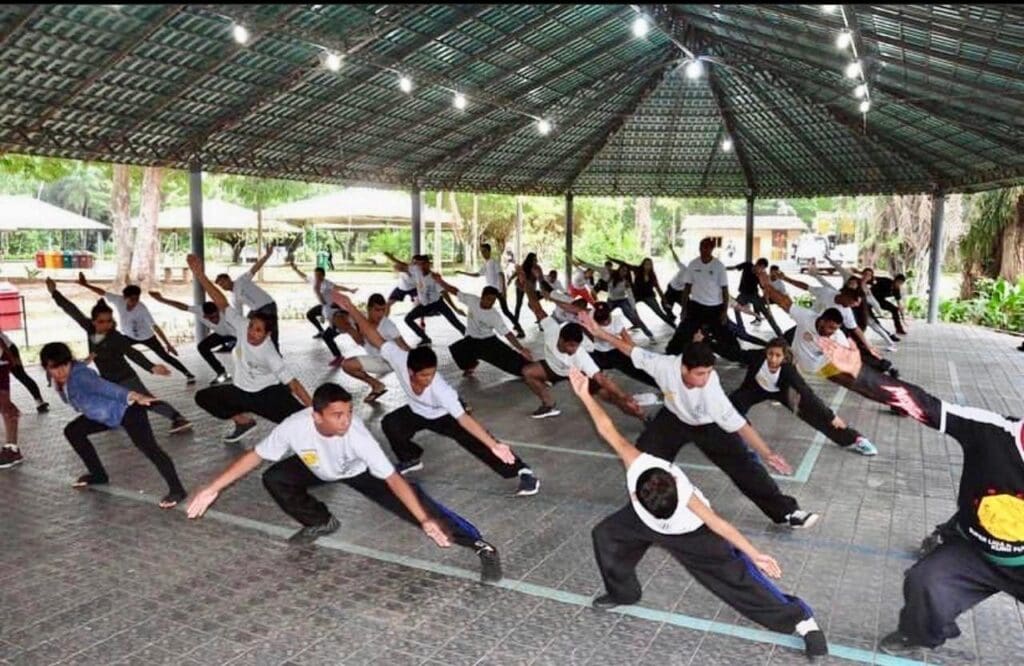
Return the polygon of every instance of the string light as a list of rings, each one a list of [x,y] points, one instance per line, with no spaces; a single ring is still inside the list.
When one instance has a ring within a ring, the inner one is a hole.
[[[871,105],[870,100],[866,99],[860,102],[859,109],[861,113],[867,113]]]
[[[249,41],[250,35],[249,31],[244,26],[237,24],[235,24],[232,29],[232,35],[235,41],[239,44],[245,44]]]
[[[721,150],[727,153],[731,151],[733,147],[733,142],[731,138],[727,136],[722,140],[721,145]]]
[[[643,38],[649,33],[650,26],[646,19],[642,16],[637,16],[632,25],[632,33],[638,38]]]
[[[548,135],[551,131],[552,127],[550,122],[546,119],[538,119],[537,125],[537,129],[540,134],[544,136]]]
[[[837,5],[821,5],[821,12],[828,14],[834,14],[838,7]]]
[[[868,89],[866,84],[862,83],[857,86],[854,90],[854,95],[859,99],[865,98],[868,93]]]
[[[456,92],[453,99],[453,104],[456,109],[460,110],[464,110],[467,105],[467,99],[462,93]]]
[[[836,45],[838,49],[843,50],[847,49],[851,44],[853,39],[852,32],[845,30],[838,33],[836,40]]]
[[[402,75],[399,78],[398,82],[400,90],[405,93],[411,93],[413,86],[412,80],[408,76]]]
[[[340,70],[342,63],[342,59],[337,53],[327,52],[324,57],[324,65],[329,71],[336,72]]]
[[[693,59],[686,65],[685,72],[688,79],[695,80],[699,78],[703,75],[703,65],[699,59]]]
[[[862,68],[860,62],[855,60],[848,65],[845,70],[845,74],[847,78],[853,79],[859,77],[862,72]]]

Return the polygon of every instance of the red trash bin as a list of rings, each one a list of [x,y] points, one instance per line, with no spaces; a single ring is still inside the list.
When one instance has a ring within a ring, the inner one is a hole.
[[[8,282],[0,282],[0,329],[7,330],[18,330],[22,328],[21,305],[20,292],[14,285]]]
[[[46,251],[42,250],[38,250],[35,256],[35,263],[36,267],[41,269],[46,268]]]

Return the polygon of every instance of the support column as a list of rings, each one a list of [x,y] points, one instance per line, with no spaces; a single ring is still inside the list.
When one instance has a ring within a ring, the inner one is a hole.
[[[198,257],[205,271],[205,255],[203,209],[202,178],[201,164],[193,163],[190,169],[189,184],[191,253]],[[197,276],[193,274],[193,300],[196,305],[202,305],[205,300],[204,290]],[[196,315],[194,326],[196,343],[205,336],[205,327],[201,322],[200,316]]]
[[[573,244],[574,218],[573,193],[567,193],[565,198],[566,202],[565,217],[565,272],[563,282],[567,287],[571,284],[572,274]]]
[[[942,190],[936,190],[932,195],[931,242],[929,280],[928,312],[927,323],[935,323],[938,314],[941,273],[941,268],[944,254],[943,249],[945,194]]]
[[[748,192],[746,199],[746,213],[745,236],[745,262],[754,262],[753,251],[754,227],[754,206],[755,198],[752,192]]]
[[[443,204],[443,194],[441,190],[437,191],[436,203],[434,233],[434,249],[433,266],[440,272],[442,268],[443,245],[442,230],[441,211]]]
[[[522,253],[523,215],[523,206],[521,197],[517,195],[516,200],[515,227],[515,233],[514,250],[516,263],[521,265],[523,260]]]
[[[411,208],[412,240],[412,254],[416,255],[421,254],[422,228],[422,201],[421,192],[418,185],[414,185],[411,192]]]

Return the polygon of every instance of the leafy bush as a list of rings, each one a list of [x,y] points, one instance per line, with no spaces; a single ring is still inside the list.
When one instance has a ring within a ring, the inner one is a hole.
[[[971,323],[1011,331],[1024,331],[1024,276],[1015,284],[1002,279],[979,278],[975,284],[976,297],[969,299],[951,299],[941,302],[939,308],[939,316],[942,321],[957,323]]]

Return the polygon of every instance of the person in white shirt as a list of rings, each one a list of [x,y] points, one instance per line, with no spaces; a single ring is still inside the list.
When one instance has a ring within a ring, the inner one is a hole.
[[[585,268],[591,270],[593,275],[596,279],[593,288],[593,294],[595,295],[601,291],[608,291],[609,287],[609,282],[612,276],[613,270],[613,263],[610,261],[606,261],[601,266],[580,260],[576,260],[577,265]]]
[[[570,378],[573,389],[587,410],[598,433],[613,449],[626,469],[626,485],[629,501],[625,506],[602,520],[592,531],[595,557],[607,592],[593,600],[593,607],[600,610],[638,603],[643,593],[635,568],[651,545],[657,544],[669,551],[697,582],[749,619],[773,631],[798,634],[804,639],[806,655],[813,657],[828,654],[826,638],[814,619],[812,609],[799,598],[783,593],[768,578],[781,578],[782,570],[775,558],[759,550],[731,524],[716,513],[700,490],[695,487],[679,467],[642,451],[620,433],[607,413],[589,392],[587,378],[578,369],[572,369]]]
[[[550,269],[547,274],[546,279],[547,283],[552,287],[552,291],[566,292],[565,286],[559,279],[557,270],[553,269]]]
[[[288,264],[298,276],[311,286],[318,302],[306,312],[306,318],[314,325],[318,332],[314,335],[314,339],[322,339],[332,355],[332,359],[329,363],[329,367],[339,367],[343,361],[342,355],[334,340],[338,333],[337,329],[331,330],[334,309],[330,299],[333,292],[336,288],[349,293],[356,293],[358,288],[348,288],[327,279],[325,270],[319,266],[314,269],[314,275],[310,277],[295,265],[294,260]],[[321,317],[328,326],[329,334],[320,323]]]
[[[230,307],[225,296],[203,272],[203,266],[195,255],[189,254],[186,263],[229,325],[240,334],[234,350],[234,384],[208,387],[197,392],[195,398],[197,405],[218,419],[231,419],[235,426],[233,431],[224,437],[225,442],[238,442],[257,426],[250,412],[277,423],[310,404],[310,397],[301,383],[285,363],[279,351],[268,341],[272,324],[270,316],[255,309],[246,318],[236,308]]]
[[[776,471],[783,474],[792,474],[792,469],[783,456],[773,451],[748,421],[739,413],[726,396],[714,367],[715,357],[710,345],[703,342],[689,344],[681,356],[652,353],[605,332],[589,315],[581,315],[580,321],[594,336],[610,343],[629,357],[637,368],[650,374],[664,395],[664,406],[647,422],[638,442],[640,450],[671,462],[685,444],[693,442],[709,460],[725,472],[737,487],[774,522],[796,528],[810,527],[818,521],[818,515],[800,509],[796,499],[783,493],[756,456],[751,455],[751,449]]]
[[[190,386],[196,383],[196,376],[177,359],[178,351],[156,323],[145,304],[139,301],[143,291],[138,285],[130,284],[118,294],[90,284],[85,278],[85,273],[78,272],[78,283],[90,291],[101,296],[117,311],[118,329],[133,344],[139,344],[150,349],[165,362],[185,376],[185,385]]]
[[[583,346],[583,328],[576,322],[561,323],[544,312],[533,285],[526,281],[526,293],[531,310],[540,321],[544,339],[544,359],[529,364],[523,368],[523,378],[541,401],[541,405],[531,414],[532,418],[541,419],[561,415],[551,394],[548,384],[555,384],[568,379],[570,368],[575,367],[583,371],[591,380],[590,389],[602,399],[612,402],[625,413],[641,419],[642,410],[632,396],[624,392],[595,362]],[[561,302],[558,306],[579,317],[585,315],[585,303],[580,306]]]
[[[716,341],[716,349],[727,358],[739,362],[741,349],[737,338],[727,327],[729,302],[728,278],[724,264],[712,256],[715,241],[705,237],[700,244],[700,255],[688,264],[681,298],[685,304],[682,319],[665,349],[666,353],[672,355],[681,353],[692,340],[694,332],[704,327]]]
[[[349,313],[335,306],[333,317],[333,328],[350,336],[364,350],[365,355],[346,357],[341,365],[345,373],[368,384],[371,390],[363,401],[372,405],[389,390],[379,379],[393,370],[381,356],[379,348],[370,342],[360,327],[356,325]],[[366,320],[383,340],[392,341],[405,351],[411,350],[403,338],[397,326],[387,315],[387,305],[382,294],[374,293],[368,298]]]
[[[278,313],[277,305],[273,298],[253,281],[254,277],[273,254],[273,245],[268,245],[264,254],[254,264],[250,269],[233,280],[228,273],[222,273],[216,276],[214,283],[220,288],[233,294],[234,308],[241,314],[245,314],[244,307],[248,307],[251,312],[260,312],[270,324],[270,335],[274,348],[279,351],[279,336]]]
[[[628,357],[609,343],[600,339],[595,339],[593,343],[594,349],[589,352],[595,362],[603,371],[615,369],[640,382],[656,388],[657,384],[650,375],[636,368]],[[607,303],[597,303],[594,308],[592,316],[596,323],[607,332],[612,335],[632,342],[628,327],[618,312],[612,312]]]
[[[673,258],[678,268],[677,272],[668,283],[662,297],[662,308],[667,315],[674,317],[674,305],[679,304],[685,314],[686,300],[683,296],[683,290],[687,281],[687,265],[681,261],[673,248],[670,244],[669,248]]]
[[[518,338],[525,338],[525,333],[514,314],[509,309],[507,298],[507,285],[505,276],[498,262],[492,255],[492,246],[488,243],[482,243],[480,248],[481,254],[485,261],[482,271],[474,273],[463,271],[456,271],[456,273],[472,277],[479,277],[483,275],[485,279],[485,286],[494,288],[498,293],[497,301],[501,309],[502,314],[512,322]]]
[[[369,343],[379,348],[382,357],[391,367],[408,400],[408,404],[385,415],[381,422],[381,427],[399,461],[397,468],[403,474],[422,469],[422,448],[412,439],[419,431],[428,430],[452,439],[503,478],[519,478],[517,496],[537,494],[540,483],[530,468],[506,445],[497,440],[466,411],[454,389],[437,372],[437,356],[428,346],[406,351],[392,341],[385,341],[344,293],[334,292],[333,301],[349,313]]]
[[[340,523],[324,504],[308,492],[310,488],[337,482],[345,484],[382,508],[406,522],[421,528],[427,537],[443,549],[455,544],[473,549],[481,560],[483,580],[493,582],[502,578],[498,551],[484,539],[474,526],[430,497],[417,485],[410,484],[395,469],[363,422],[353,414],[352,396],[338,384],[324,383],[314,393],[311,406],[291,415],[274,428],[270,434],[253,449],[241,455],[209,484],[198,492],[188,506],[187,514],[190,519],[199,519],[225,489],[268,461],[274,463],[262,475],[263,485],[280,508],[304,527],[288,538],[291,543],[310,543],[339,529]]]
[[[465,327],[459,320],[452,309],[443,298],[444,293],[436,279],[436,274],[431,271],[431,261],[429,255],[415,255],[410,262],[403,262],[389,254],[388,258],[395,262],[400,269],[408,271],[416,285],[418,303],[404,318],[405,323],[420,339],[420,345],[430,345],[432,341],[421,326],[417,325],[416,319],[441,315],[461,334],[465,335]]]
[[[567,292],[572,298],[583,298],[589,305],[593,305],[597,302],[591,290],[593,283],[593,270],[582,265],[578,259],[574,258],[573,262],[576,267],[573,273]]]
[[[225,383],[230,380],[230,376],[215,355],[213,350],[219,347],[230,351],[237,342],[237,333],[222,316],[221,312],[212,301],[207,301],[200,305],[188,305],[184,303],[163,297],[161,293],[156,291],[150,291],[149,295],[158,302],[182,311],[190,312],[198,318],[210,332],[206,337],[197,344],[197,349],[202,357],[215,372],[215,377],[209,385],[216,385]]]

